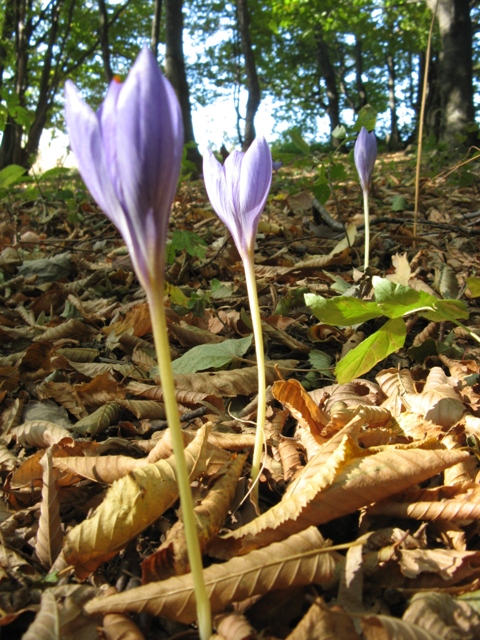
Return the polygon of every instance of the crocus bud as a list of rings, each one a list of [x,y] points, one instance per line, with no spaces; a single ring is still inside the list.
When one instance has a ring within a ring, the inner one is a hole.
[[[361,130],[357,138],[354,149],[354,159],[359,177],[362,190],[368,193],[371,181],[373,170],[377,155],[377,144],[375,135],[373,131],[369,133],[366,128],[362,126]]]
[[[104,101],[96,114],[82,99],[74,84],[68,80],[65,87],[66,119],[71,146],[77,160],[81,176],[92,195],[107,216],[118,228],[127,246],[138,277],[144,286],[151,286],[164,268],[165,247],[171,205],[176,191],[180,171],[183,145],[183,129],[181,113],[177,98],[170,84],[161,74],[155,58],[148,48],[144,48],[139,54],[124,84],[115,79],[110,84]]]
[[[257,138],[245,153],[234,151],[226,158],[224,165],[220,164],[210,150],[204,155],[203,170],[207,193],[214,210],[230,232],[242,259],[253,255],[255,240],[260,216],[264,208],[270,188],[272,177],[272,160],[270,150],[264,138]]]

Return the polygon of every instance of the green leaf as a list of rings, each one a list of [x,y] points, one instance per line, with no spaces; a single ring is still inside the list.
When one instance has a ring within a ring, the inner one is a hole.
[[[216,369],[222,368],[228,365],[237,357],[242,357],[248,350],[252,343],[253,336],[249,335],[244,338],[227,340],[221,343],[200,345],[193,348],[172,363],[172,367],[175,374],[184,374],[193,373],[206,370],[211,368]]]
[[[0,188],[7,188],[15,183],[25,174],[26,170],[25,168],[18,165],[13,164],[6,167],[0,171]]]
[[[313,349],[309,354],[308,358],[310,363],[315,370],[326,373],[331,375],[332,357],[324,352],[319,350]]]
[[[346,180],[347,174],[344,165],[340,163],[332,163],[330,166],[330,179],[333,181],[338,182]]]
[[[380,310],[376,302],[368,301],[364,301],[353,297],[341,296],[335,298],[327,299],[318,295],[309,293],[305,295],[305,304],[309,306],[313,313],[320,321],[330,325],[341,326],[348,326],[360,324],[374,318],[380,317],[385,314]]]
[[[344,139],[346,136],[346,130],[344,126],[342,125],[337,125],[333,131],[331,132],[332,137],[339,139]]]
[[[178,252],[184,250],[190,255],[197,258],[204,259],[206,252],[207,242],[196,233],[186,230],[175,230],[172,235],[172,247]]]
[[[295,128],[291,130],[290,129],[289,134],[293,143],[297,148],[300,151],[305,155],[310,153],[310,146],[303,138],[300,133],[298,129]]]
[[[323,180],[319,180],[311,188],[314,195],[319,201],[321,204],[325,204],[330,197],[331,193],[331,188],[327,181]]]
[[[379,330],[367,338],[354,349],[349,352],[338,364],[335,370],[336,377],[339,384],[344,384],[368,372],[377,364],[391,354],[403,347],[406,336],[406,325],[402,318],[396,318],[389,321]]]
[[[400,195],[398,195],[393,198],[391,207],[393,212],[394,211],[402,211],[408,209],[408,203],[405,197]]]
[[[353,131],[360,131],[363,125],[368,131],[372,131],[375,127],[377,116],[377,112],[371,105],[367,104],[360,111],[357,117],[357,119],[353,127]]]
[[[474,298],[480,297],[480,278],[475,276],[471,276],[467,278],[467,286],[470,292],[471,297]]]
[[[429,320],[438,322],[447,320],[456,323],[457,320],[462,319],[468,319],[469,315],[468,308],[464,301],[452,299],[441,300],[435,299],[435,303],[431,306],[434,308],[430,311],[422,311],[421,315]]]

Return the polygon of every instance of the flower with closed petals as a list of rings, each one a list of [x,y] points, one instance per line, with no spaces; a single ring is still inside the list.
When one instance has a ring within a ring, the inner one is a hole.
[[[368,192],[370,185],[377,154],[377,144],[375,135],[373,131],[369,133],[366,128],[362,126],[361,130],[357,138],[354,149],[354,159],[360,181],[361,187],[364,192]]]
[[[127,246],[138,277],[144,286],[151,286],[159,272],[163,272],[168,225],[171,205],[177,188],[183,148],[183,127],[180,107],[172,87],[159,70],[156,60],[148,48],[144,48],[138,56],[125,82],[112,81],[102,104],[96,114],[83,100],[72,81],[67,81],[65,90],[66,120],[71,146],[77,160],[81,176],[95,200],[120,232]]]
[[[203,164],[204,181],[209,198],[214,210],[230,232],[242,259],[249,255],[253,255],[254,245],[260,216],[264,208],[270,188],[272,177],[272,160],[270,150],[264,138],[257,138],[245,153],[234,150],[226,159],[224,165],[220,164],[211,151],[207,151]]]

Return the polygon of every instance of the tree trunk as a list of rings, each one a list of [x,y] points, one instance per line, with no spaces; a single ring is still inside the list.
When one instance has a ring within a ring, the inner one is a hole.
[[[355,54],[355,74],[357,93],[357,104],[356,113],[358,113],[362,107],[364,107],[368,102],[365,84],[363,81],[363,65],[362,42],[356,35],[354,48]]]
[[[389,98],[388,98],[390,114],[390,132],[388,138],[388,148],[393,151],[398,149],[400,140],[398,125],[398,117],[396,107],[395,87],[396,79],[396,74],[394,57],[392,53],[388,53],[387,58],[388,80],[388,90]]]
[[[456,148],[471,144],[474,140],[474,136],[468,129],[474,121],[473,86],[473,67],[472,26],[470,14],[470,0],[427,0],[429,8],[434,11],[436,5],[437,19],[440,33],[441,47],[438,84],[442,111],[441,115],[440,138],[452,150]]]
[[[102,57],[105,75],[108,84],[109,84],[113,77],[111,62],[109,40],[109,28],[108,13],[105,0],[98,0],[98,4],[100,16],[99,38],[101,47]]]
[[[160,33],[161,18],[162,4],[162,0],[154,0],[154,12],[152,20],[152,25],[150,47],[153,53],[156,58],[158,57],[158,48]]]
[[[261,101],[261,94],[260,85],[256,68],[255,58],[250,35],[250,23],[247,0],[236,0],[237,16],[237,21],[240,38],[242,52],[245,64],[246,84],[248,95],[245,120],[245,127],[244,138],[242,147],[245,152],[256,137],[254,122],[255,116]]]
[[[180,103],[182,114],[186,144],[191,143],[187,149],[187,158],[201,171],[202,159],[195,142],[191,113],[190,94],[187,80],[183,49],[183,14],[182,10],[183,0],[165,0],[166,53],[165,62],[166,75],[174,88]]]
[[[326,109],[330,122],[330,129],[332,133],[340,123],[339,92],[337,85],[337,81],[334,68],[329,55],[328,46],[324,40],[321,28],[317,26],[315,34],[316,48],[316,60],[320,74],[325,83],[327,96],[327,105]],[[333,137],[332,142],[334,147],[339,146],[340,142],[337,138]]]

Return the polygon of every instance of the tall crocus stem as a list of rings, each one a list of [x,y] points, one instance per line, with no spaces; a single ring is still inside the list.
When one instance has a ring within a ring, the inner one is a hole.
[[[369,210],[369,194],[368,189],[363,191],[364,220],[365,230],[365,245],[364,249],[365,253],[364,258],[364,271],[369,267],[370,238]]]
[[[164,303],[164,282],[157,279],[154,285],[146,288],[152,324],[152,328],[168,425],[170,431],[176,467],[176,473],[182,511],[189,562],[194,585],[199,631],[201,640],[209,640],[212,632],[211,609],[204,581],[202,559],[196,524],[193,501],[184,450],[178,406],[176,401],[174,380],[172,372],[170,350]]]
[[[266,399],[266,386],[265,359],[261,319],[257,288],[254,267],[254,260],[252,252],[243,258],[244,268],[252,322],[255,345],[258,376],[258,392],[256,433],[251,470],[251,478],[254,484],[252,492],[258,497],[258,480],[262,459],[263,448],[265,439]]]

